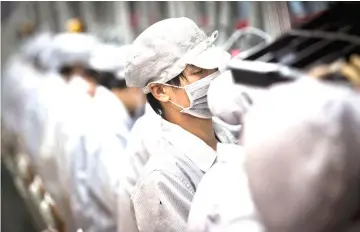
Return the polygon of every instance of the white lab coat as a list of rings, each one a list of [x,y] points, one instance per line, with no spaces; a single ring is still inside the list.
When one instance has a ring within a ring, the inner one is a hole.
[[[37,169],[43,180],[46,188],[55,201],[59,209],[61,215],[66,222],[69,230],[73,231],[75,227],[72,218],[70,205],[68,183],[72,175],[71,170],[71,164],[72,158],[70,152],[78,141],[79,135],[87,125],[87,116],[90,115],[90,97],[82,93],[77,92],[66,84],[61,77],[54,73],[50,75],[42,84],[39,94],[38,103],[41,107],[38,114],[39,120],[44,121],[44,125],[42,129],[42,136],[41,145],[39,149],[39,156],[36,162]]]
[[[73,173],[69,187],[71,194],[70,200],[74,217],[77,227],[90,232],[104,231],[108,232],[116,231],[116,193],[119,186],[120,172],[124,168],[122,159],[133,122],[126,108],[115,95],[103,87],[99,86],[92,101],[92,109],[91,122],[78,139],[77,145],[74,146],[71,152],[73,159],[71,172]]]
[[[118,232],[127,231],[131,232],[138,231],[134,214],[131,204],[131,194],[140,178],[145,170],[145,166],[153,155],[159,155],[159,151],[165,149],[159,146],[159,140],[162,138],[167,137],[166,133],[169,133],[164,124],[168,125],[177,129],[171,132],[175,133],[178,129],[177,125],[172,124],[166,121],[156,114],[152,109],[148,108],[147,113],[140,119],[139,119],[132,132],[131,142],[126,150],[126,167],[122,176],[121,186],[118,197]],[[224,130],[225,129],[214,122],[216,125],[217,131],[217,135],[231,143],[235,143],[235,140],[228,131]],[[183,141],[192,137],[181,137],[185,134],[180,133],[175,135],[178,136],[178,141]],[[174,150],[167,150],[165,154],[173,154]],[[180,131],[184,132],[181,128]]]
[[[188,232],[234,232],[238,231],[257,232],[261,232],[265,231],[260,221],[257,216],[254,204],[251,197],[250,190],[248,186],[247,177],[243,165],[244,155],[244,151],[234,149],[226,147],[219,151],[218,161],[204,176],[199,185],[193,200],[188,220]]]
[[[23,123],[22,124],[23,128],[22,133],[28,154],[29,154],[32,162],[36,164],[36,158],[38,157],[42,136],[43,127],[45,123],[45,118],[40,115],[44,115],[42,102],[39,102],[39,93],[41,96],[41,90],[44,86],[43,83],[47,81],[47,74],[34,69],[32,73],[28,75],[32,75],[32,88],[28,90],[28,94],[26,94],[26,98],[23,103],[25,103],[22,118]]]
[[[9,62],[6,67],[2,84],[2,118],[4,125],[4,135],[15,138],[16,142],[22,141],[21,142],[22,147],[21,150],[26,151],[24,125],[26,103],[33,90],[37,84],[37,78],[33,71],[32,67],[19,55],[15,55]]]
[[[122,139],[125,147],[126,141],[133,125],[135,121],[131,117],[121,100],[116,97],[112,92],[102,86],[97,86],[96,93],[93,99],[95,106],[95,113],[100,120],[105,120],[101,124],[103,128],[109,128],[113,129],[116,134],[123,137]]]
[[[138,181],[145,166],[151,156],[158,153],[157,140],[160,132],[161,122],[161,116],[156,114],[152,109],[150,105],[146,104],[145,114],[136,121],[132,130],[128,141],[128,145],[124,153],[125,164],[122,173],[121,185],[118,191],[118,197],[117,201],[118,206],[117,213],[117,232],[127,231],[131,232],[132,228],[136,226],[132,213],[129,211],[130,207],[130,195],[137,182]]]

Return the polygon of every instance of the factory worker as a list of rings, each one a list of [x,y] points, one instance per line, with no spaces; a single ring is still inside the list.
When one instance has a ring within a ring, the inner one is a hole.
[[[334,230],[330,229],[339,221],[345,222],[345,218],[350,219],[355,211],[359,212],[358,204],[350,203],[355,194],[360,194],[356,183],[360,171],[355,151],[359,150],[359,133],[359,96],[347,88],[319,82],[315,80],[308,79],[292,83],[271,87],[265,98],[259,101],[251,108],[246,117],[243,135],[245,156],[245,160],[234,160],[228,159],[218,163],[205,175],[199,187],[194,199],[188,222],[188,231],[259,231],[346,231],[344,224]],[[342,206],[344,211],[335,214]],[[349,167],[351,174],[346,172]],[[330,193],[336,190],[336,194]]]
[[[42,33],[44,34],[38,34],[28,39],[21,47],[19,53],[14,55],[7,64],[5,71],[2,88],[3,92],[3,110],[2,119],[4,123],[4,132],[8,131],[7,136],[5,137],[14,138],[13,141],[17,141],[21,143],[21,150],[28,153],[32,156],[34,153],[34,147],[36,143],[36,137],[32,135],[31,131],[34,132],[29,126],[31,126],[29,113],[29,109],[36,107],[31,103],[36,94],[36,89],[43,74],[43,65],[39,60],[40,53],[49,46],[49,41],[52,39],[50,34]]]
[[[92,53],[89,64],[90,68],[94,70],[98,73],[98,83],[101,84],[96,87],[94,99],[99,111],[108,112],[106,116],[107,117],[103,124],[108,123],[110,127],[115,127],[119,126],[119,131],[127,134],[118,135],[126,142],[127,135],[137,118],[138,118],[144,113],[145,107],[145,97],[141,90],[137,88],[127,88],[125,81],[124,72],[125,59],[129,50],[129,45],[123,46],[119,46],[108,44],[98,45]]]
[[[126,231],[136,231],[137,228],[133,213],[131,210],[131,194],[144,169],[145,166],[151,156],[158,153],[157,140],[160,135],[161,129],[161,116],[155,113],[151,107],[147,102],[144,115],[136,121],[130,133],[128,140],[127,146],[124,152],[124,167],[121,173],[121,184],[117,194],[118,209],[117,220],[117,232]]]
[[[46,118],[48,119],[44,130],[44,134],[40,149],[41,165],[39,173],[42,177],[45,187],[49,192],[55,201],[59,209],[61,216],[65,221],[69,231],[73,231],[77,229],[74,223],[69,195],[71,191],[69,187],[73,177],[73,161],[80,158],[73,156],[73,153],[82,155],[81,147],[82,139],[82,135],[87,133],[89,126],[95,124],[92,118],[92,104],[90,95],[94,92],[95,87],[86,75],[90,53],[97,42],[93,37],[85,34],[63,33],[55,36],[52,45],[51,57],[53,66],[54,83],[59,83],[59,87],[56,91],[50,88],[44,92],[44,96],[52,90],[51,96],[47,101],[51,109],[47,111],[52,114]],[[59,82],[58,76],[61,77]],[[74,164],[81,163],[80,161]]]
[[[26,65],[26,60],[24,55],[25,51],[23,46],[18,53],[14,54],[6,63],[3,76],[2,74],[2,112],[1,116],[2,124],[2,129],[3,133],[2,140],[3,146],[8,146],[13,147],[17,146],[17,141],[19,138],[21,128],[20,125],[22,111],[23,109],[24,102],[23,94],[24,96],[23,85],[27,83],[23,81],[24,73],[30,68]]]
[[[253,102],[252,98],[248,92],[252,92],[242,88],[234,83],[233,77],[231,71],[226,71],[218,78],[211,83],[208,93],[208,101],[209,107],[216,121],[232,132],[235,137],[238,138],[240,134],[242,123],[243,125],[243,119],[251,106]]]
[[[43,81],[47,78],[47,72],[49,68],[49,63],[42,58],[50,49],[52,40],[52,34],[41,34],[35,37],[32,43],[25,46],[29,46],[30,50],[28,56],[33,58],[32,69],[33,81],[33,87],[29,93],[26,98],[23,119],[23,125],[24,141],[26,145],[28,153],[36,164],[36,160],[41,142],[41,138],[42,126],[44,122],[42,118],[38,115],[39,108],[44,107],[38,103],[39,91]],[[29,78],[30,74],[25,77]]]
[[[254,202],[267,231],[359,231],[360,227],[359,187],[360,167],[360,98],[358,94],[349,89],[315,81],[312,85],[305,82],[288,87],[282,86],[274,88],[272,96],[268,99],[271,104],[261,104],[249,116],[244,133],[244,140],[246,151],[249,155],[245,163],[250,188]],[[260,128],[267,128],[261,135],[254,133]],[[274,107],[279,110],[273,112]],[[262,144],[261,148],[256,144]],[[267,115],[262,114],[266,111]]]
[[[174,18],[164,20],[154,24],[147,29],[133,42],[127,62],[125,75],[127,86],[142,88],[147,95],[147,99],[154,111],[161,115],[160,131],[156,139],[157,153],[151,156],[131,195],[130,209],[133,213],[136,226],[131,230],[148,231],[185,231],[187,218],[193,196],[202,177],[216,161],[217,155],[226,144],[221,143],[234,143],[235,141],[231,133],[212,122],[212,116],[208,107],[206,95],[210,82],[220,74],[219,69],[229,60],[230,55],[219,48],[212,46],[218,35],[215,31],[209,38],[198,27],[194,22],[187,18]]]
[[[226,65],[230,70],[223,73],[221,76],[211,83],[208,93],[208,97],[209,107],[212,113],[215,117],[213,118],[221,121],[236,137],[240,137],[242,133],[243,120],[252,105],[261,100],[266,96],[267,89],[266,85],[253,85],[257,83],[238,83],[237,80],[243,78],[247,81],[248,78],[241,76],[246,74],[237,72],[237,70],[243,66],[251,70],[253,69],[257,71],[266,71],[270,68],[274,68],[261,64],[264,66],[259,66],[259,64],[252,62],[243,63],[245,62],[238,59],[233,59]]]
[[[93,50],[98,44],[97,38],[85,33],[62,33],[54,37],[53,47],[54,67],[60,73],[64,79],[70,86],[79,91],[93,96],[95,91],[96,86],[96,82],[93,76],[85,72],[88,71],[89,61],[90,55]]]
[[[122,184],[119,181],[120,172],[123,168],[123,163],[121,159],[124,153],[133,123],[137,116],[138,109],[144,106],[144,98],[141,90],[127,88],[125,82],[123,75],[124,63],[120,61],[127,55],[126,48],[121,48],[111,45],[101,45],[95,49],[91,56],[89,63],[89,68],[96,71],[99,77],[99,83],[106,85],[109,89],[99,85],[96,87],[94,95],[92,99],[93,107],[94,125],[89,125],[89,129],[81,137],[82,142],[73,152],[73,157],[79,157],[73,161],[76,168],[72,170],[75,175],[71,180],[69,188],[71,192],[70,200],[75,222],[77,228],[81,228],[86,231],[116,231],[116,194],[118,186]],[[81,162],[86,162],[87,166],[81,166]]]

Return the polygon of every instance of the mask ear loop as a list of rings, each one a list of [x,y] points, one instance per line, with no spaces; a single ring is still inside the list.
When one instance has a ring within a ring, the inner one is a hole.
[[[169,102],[176,106],[180,108],[181,109],[180,113],[181,112],[185,110],[185,108],[174,102],[170,100],[169,101]]]
[[[184,89],[188,97],[190,102],[190,106],[185,108],[186,107],[181,106],[178,104],[174,102],[169,99],[169,103],[170,102],[174,105],[182,109],[183,112],[184,110],[189,108],[192,107],[193,101],[191,99],[191,95],[190,97],[185,87],[178,86],[172,85],[165,83],[161,84],[163,85],[179,89]]]
[[[163,85],[174,88],[181,89],[186,89],[183,87],[177,86],[168,84],[166,83],[165,83],[154,82],[150,83],[146,86],[148,87],[152,84],[158,84]],[[185,108],[174,102],[170,100],[169,101],[169,102],[176,106],[180,108],[182,110],[179,112],[183,112],[181,111],[185,110]],[[151,93],[151,91],[148,92]],[[161,113],[162,115],[162,112]]]

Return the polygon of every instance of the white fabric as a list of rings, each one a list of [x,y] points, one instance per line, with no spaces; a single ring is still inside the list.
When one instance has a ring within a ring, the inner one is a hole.
[[[33,66],[25,60],[23,59],[22,55],[14,55],[6,66],[2,84],[2,119],[4,123],[4,131],[11,137],[15,136],[16,140],[19,140],[13,142],[21,142],[23,151],[32,150],[34,147],[27,147],[32,143],[25,138],[30,138],[29,135],[27,125],[29,125],[29,118],[27,113],[29,108],[34,107],[28,104],[36,93],[36,89],[41,78],[41,74],[35,70]]]
[[[71,88],[59,77],[50,81],[43,87],[43,91],[41,99],[42,112],[46,119],[46,124],[44,129],[42,143],[40,150],[40,154],[37,166],[46,188],[55,201],[60,211],[61,216],[65,219],[69,232],[76,229],[73,219],[70,200],[70,196],[71,190],[68,183],[73,175],[71,167],[73,159],[70,152],[76,147],[81,134],[88,126],[94,124],[88,121],[88,115],[90,115],[90,98],[85,94],[76,92]]]
[[[207,93],[211,82],[215,79],[221,74],[217,71],[212,74],[205,77],[197,81],[182,87],[175,86],[169,85],[173,87],[185,89],[187,95],[190,102],[190,104],[188,107],[184,107],[170,100],[168,101],[181,108],[182,109],[180,112],[195,116],[196,117],[206,119],[211,119],[212,115],[208,106]]]
[[[217,36],[217,32],[213,33],[211,37],[207,37],[191,19],[184,18],[172,18],[160,21],[154,24],[148,28],[136,38],[133,44],[126,63],[125,75],[127,86],[143,88],[145,93],[149,92],[147,85],[152,82],[165,83],[175,77],[183,71],[187,64],[199,65],[199,67],[207,69],[219,68],[230,59],[230,54],[218,48],[212,46]]]
[[[239,231],[256,232],[261,232],[265,231],[260,221],[257,216],[255,207],[253,203],[243,163],[245,156],[243,149],[229,147],[225,147],[222,151],[218,151],[219,154],[218,161],[205,175],[202,179],[199,185],[193,200],[188,220],[188,232],[235,232]]]
[[[130,208],[125,209],[126,212],[131,212],[131,216],[124,221],[123,227],[130,231],[162,231],[184,231],[192,197],[200,180],[204,173],[212,166],[216,159],[216,152],[197,137],[188,132],[176,125],[161,119],[161,123],[159,136],[153,138],[153,147],[156,147],[156,154],[152,154],[142,173],[142,175],[137,183],[135,188],[130,184],[125,195],[131,193],[131,199]],[[220,140],[226,143],[233,143],[234,139],[231,134],[214,124],[215,132]],[[158,207],[159,202],[155,199],[161,200],[163,207]],[[120,207],[130,206],[125,204]],[[119,218],[123,217],[120,213]]]
[[[126,141],[132,127],[135,122],[133,118],[132,119],[130,115],[124,104],[122,103],[120,99],[115,96],[111,91],[102,86],[97,86],[96,89],[95,95],[93,99],[96,108],[95,113],[99,118],[99,120],[103,120],[101,124],[101,128],[106,128],[114,130],[117,135],[124,137],[122,138]]]
[[[85,94],[88,94],[91,89],[91,84],[88,82],[82,77],[77,75],[72,75],[74,76],[70,77],[70,82],[69,80],[68,85],[69,87],[74,89],[74,91]]]
[[[52,39],[51,35],[46,33],[42,34],[38,34],[27,40],[20,50],[20,53],[10,58],[10,62],[7,63],[2,85],[3,106],[2,104],[3,113],[4,131],[8,133],[6,136],[10,137],[15,136],[13,142],[20,142],[22,151],[29,153],[33,159],[36,154],[36,150],[39,145],[39,135],[37,137],[39,124],[36,124],[33,112],[38,106],[35,100],[37,96],[37,91],[41,82],[45,77],[45,73],[35,67],[33,62],[36,61],[44,68],[46,68],[46,64],[41,62],[40,57],[45,50],[49,49]]]
[[[215,116],[212,117],[213,122],[218,124],[225,128],[227,130],[232,133],[232,134],[235,138],[239,138],[241,134],[242,126],[243,125],[232,125],[226,122]],[[240,145],[240,142],[239,143]]]
[[[70,185],[71,194],[70,199],[74,217],[77,227],[89,232],[106,231],[116,231],[117,200],[116,196],[118,189],[121,185],[120,178],[120,174],[124,169],[124,151],[127,145],[127,141],[130,135],[130,131],[134,122],[127,111],[125,107],[117,97],[108,90],[101,86],[98,86],[94,97],[92,100],[93,108],[92,114],[87,116],[92,119],[87,129],[81,134],[71,152],[73,158],[71,171],[73,174]]]
[[[98,44],[98,42],[96,38],[90,35],[83,33],[62,33],[55,36],[52,43],[52,62],[54,68],[59,68],[62,66],[77,63],[81,63],[88,66],[90,55],[93,50]]]
[[[348,88],[325,83],[310,79],[305,79],[294,83],[281,85],[272,87],[264,100],[260,101],[250,110],[245,122],[244,137],[244,144],[247,155],[246,168],[254,201],[268,232],[290,231],[294,232],[325,231],[341,231],[351,224],[350,219],[359,208],[360,144],[360,98],[359,94]]]
[[[142,173],[144,168],[150,157],[158,153],[157,139],[160,135],[161,121],[161,117],[154,112],[148,104],[144,115],[136,121],[129,137],[127,146],[124,152],[124,168],[122,171],[122,177],[121,184],[118,194],[118,201],[117,230],[118,232],[127,231],[136,231],[136,223],[133,212],[130,209],[130,197],[133,190]]]
[[[25,57],[25,58],[33,60],[40,57],[42,52],[46,50],[51,47],[52,43],[52,35],[49,33],[42,33],[34,36],[27,40],[23,46],[22,46],[21,50]]]
[[[102,44],[97,46],[91,54],[91,57],[89,63],[92,68],[98,71],[114,72],[119,79],[125,79],[124,75],[126,58],[132,45],[119,46],[110,44]]]
[[[214,116],[231,125],[239,126],[243,124],[243,118],[250,107],[250,103],[248,101],[243,95],[244,89],[238,86],[234,83],[231,71],[227,71],[223,73],[211,83],[208,92],[208,101],[209,107],[211,111]],[[251,99],[253,97],[249,94]],[[246,89],[244,93],[247,93]]]
[[[38,139],[40,143],[36,145],[36,150],[34,154],[33,160],[35,165],[38,169],[43,166],[41,159],[41,148],[42,144],[47,137],[44,137],[47,130],[52,130],[52,123],[58,120],[61,116],[60,112],[65,107],[61,108],[64,103],[62,95],[66,93],[66,85],[64,81],[57,74],[51,73],[46,73],[43,78],[40,82],[36,91],[36,96],[30,100],[29,107],[29,113],[31,118],[32,136]],[[41,170],[42,173],[46,173],[45,172]]]

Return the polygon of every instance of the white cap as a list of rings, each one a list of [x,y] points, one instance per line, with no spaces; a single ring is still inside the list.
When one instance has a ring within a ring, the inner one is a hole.
[[[66,65],[70,65],[74,63],[82,63],[88,65],[90,55],[93,50],[98,43],[97,39],[89,34],[81,33],[62,33],[54,37],[53,46],[53,51],[52,55],[54,64],[56,68]]]
[[[310,79],[272,87],[266,97],[251,108],[245,120],[244,135],[244,145],[247,155],[245,163],[252,195],[262,221],[269,232],[278,232],[339,231],[349,222],[359,208],[360,198],[360,95],[347,88]]]
[[[179,75],[185,68],[188,63],[206,69],[219,68],[232,57],[227,52],[213,45],[218,33],[216,30],[209,38],[191,19],[183,18],[174,18],[163,20],[152,25],[136,38],[130,53],[127,59],[125,72],[126,82],[129,87],[133,87],[144,88],[145,93],[149,92],[147,85],[154,82],[161,83],[165,83]]]
[[[39,58],[42,52],[43,52],[51,47],[53,38],[51,34],[49,33],[42,33],[34,36],[27,40],[23,46],[22,47],[22,52],[27,59],[32,59]]]
[[[129,51],[131,45],[119,46],[111,44],[101,44],[95,48],[91,55],[90,59],[89,64],[94,70],[107,72],[111,72],[115,73],[115,76],[120,79],[124,79],[124,73],[126,58]]]

